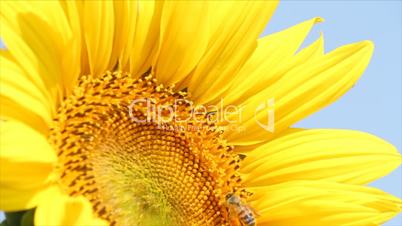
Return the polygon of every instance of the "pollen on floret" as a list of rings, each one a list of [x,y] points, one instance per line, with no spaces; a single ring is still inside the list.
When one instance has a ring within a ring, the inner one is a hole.
[[[111,225],[225,225],[230,224],[224,198],[226,194],[236,192],[245,198],[249,195],[242,186],[238,170],[241,159],[225,141],[221,136],[221,130],[208,120],[208,116],[198,114],[196,118],[187,117],[191,109],[186,90],[176,92],[173,87],[160,86],[150,72],[137,79],[133,79],[129,74],[121,72],[108,72],[100,77],[82,76],[72,94],[64,100],[55,119],[49,139],[58,151],[58,170],[61,187],[71,196],[84,196],[90,201],[97,216],[110,222]],[[156,116],[149,112],[149,107],[143,104],[132,104],[138,99],[150,99],[155,107],[176,105],[175,115],[156,122],[147,119],[167,116],[163,113]]]

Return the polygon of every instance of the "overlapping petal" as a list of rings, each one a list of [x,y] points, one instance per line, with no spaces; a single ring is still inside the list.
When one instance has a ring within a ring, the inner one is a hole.
[[[54,108],[53,103],[45,96],[49,93],[45,90],[40,90],[30,79],[17,63],[8,51],[4,50],[0,50],[0,64],[1,68],[0,83],[1,88],[0,91],[0,114],[2,119],[14,119],[23,122],[41,132],[45,134],[47,131],[52,119],[52,112]]]
[[[86,226],[105,226],[109,224],[105,221],[100,219],[94,216],[92,211],[92,207],[89,201],[83,197],[70,197],[64,194],[59,190],[54,192],[52,196],[38,205],[35,214],[35,225],[57,225]]]
[[[402,201],[398,198],[376,189],[357,185],[350,185],[331,182],[313,181],[294,181],[270,186],[251,188],[255,195],[255,200],[250,203],[256,208],[261,216],[258,219],[258,225],[293,225],[297,226],[346,225],[352,226],[371,225],[378,225],[385,222],[390,219],[401,211]]]
[[[211,13],[209,19],[211,36],[208,43],[207,50],[192,74],[180,87],[187,87],[192,95],[192,99],[199,103],[204,103],[214,99],[225,91],[233,77],[233,74],[238,71],[252,53],[256,47],[258,37],[263,30],[274,11],[278,3],[277,1],[243,1],[239,2],[225,1],[220,2],[210,2]]]
[[[138,13],[136,24],[136,28],[133,46],[133,49],[130,56],[130,65],[129,69],[132,74],[137,77],[141,75],[148,70],[151,66],[155,55],[158,49],[158,43],[160,23],[161,12],[162,4],[158,4],[154,1],[137,1]]]
[[[316,58],[306,63],[294,68],[285,74],[279,81],[246,100],[243,104],[245,106],[242,112],[242,120],[238,123],[244,132],[230,131],[226,133],[226,137],[231,144],[246,145],[254,144],[268,140],[274,136],[272,129],[277,133],[282,131],[301,119],[317,111],[335,101],[354,85],[365,69],[371,57],[373,50],[373,44],[367,41],[356,43],[343,46],[321,57]],[[270,124],[275,127],[269,130],[263,127],[269,124],[267,122],[274,119]],[[274,112],[274,118],[270,117],[270,112]]]
[[[57,2],[35,2],[13,1],[2,2],[2,9],[0,14],[1,32],[1,37],[10,53],[17,63],[23,69],[27,76],[39,89],[48,91],[50,95],[46,97],[56,105],[61,99],[63,95],[71,89],[72,81],[75,78],[79,68],[71,65],[79,65],[79,58],[76,57],[76,51],[79,47],[76,36],[73,33],[62,6]]]
[[[34,207],[40,199],[44,198],[48,188],[52,186],[52,179],[54,167],[57,160],[56,154],[44,136],[21,122],[8,121],[6,122],[1,122],[0,157],[0,198],[1,202],[0,209],[5,210],[13,211],[21,209],[26,209]]]
[[[11,212],[31,209],[36,207],[40,203],[47,200],[51,197],[54,192],[55,186],[49,186],[47,185],[34,188],[27,189],[15,188],[11,188],[1,184],[0,191],[0,209],[3,211],[7,211]]]
[[[128,67],[129,59],[134,49],[133,49],[138,17],[138,2],[134,1],[113,1],[114,11],[114,28],[113,35],[114,33],[113,42],[112,53],[109,64],[110,69],[116,68],[122,70]]]
[[[154,68],[158,81],[164,84],[173,84],[179,82],[184,78],[196,67],[206,50],[210,38],[209,29],[209,16],[208,11],[213,9],[208,7],[209,2],[199,1],[181,1],[177,2],[171,1],[167,1],[163,3],[163,8],[161,18],[159,45],[158,55],[156,56]]]
[[[243,162],[241,170],[245,175],[244,183],[248,186],[260,186],[271,185],[296,180],[327,180],[345,183],[356,184],[364,184],[373,181],[386,175],[399,166],[402,162],[402,157],[398,152],[394,146],[370,134],[356,131],[346,130],[324,129],[312,129],[294,132],[275,139],[247,153],[247,157]]]
[[[81,12],[80,16],[83,36],[87,52],[88,62],[90,71],[87,73],[95,76],[99,76],[105,72],[110,64],[113,46],[115,20],[114,15],[113,1],[86,1],[78,3]]]
[[[321,37],[311,45],[294,56],[297,51],[315,24],[323,21],[322,18],[316,17],[284,30],[264,37],[258,40],[258,46],[245,64],[234,78],[233,82],[228,90],[224,95],[224,104],[240,104],[246,99],[256,94],[260,91],[272,85],[279,80],[284,73],[296,65],[300,65],[308,60],[311,60],[318,56],[323,55],[323,38]]]

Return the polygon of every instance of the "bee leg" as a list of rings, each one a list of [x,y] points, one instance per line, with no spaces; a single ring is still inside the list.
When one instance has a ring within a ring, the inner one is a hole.
[[[244,226],[239,220],[235,212],[236,211],[231,210],[233,209],[231,208],[228,209],[229,218],[229,222],[231,226]]]

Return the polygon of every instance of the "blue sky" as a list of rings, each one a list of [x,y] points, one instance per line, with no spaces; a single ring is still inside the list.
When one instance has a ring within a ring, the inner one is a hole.
[[[316,16],[320,16],[326,19],[324,23],[316,25],[311,34],[306,41],[306,45],[319,37],[319,32],[324,31],[326,51],[331,50],[341,45],[367,39],[371,40],[375,43],[376,47],[372,60],[363,77],[352,90],[332,105],[297,124],[298,127],[317,128],[342,128],[358,130],[369,132],[383,138],[396,146],[398,150],[402,151],[401,139],[402,135],[401,126],[402,81],[401,58],[402,49],[401,44],[401,35],[402,19],[401,15],[402,3],[397,1],[294,1],[285,0],[281,2],[274,16],[264,32],[266,34],[275,32]],[[373,186],[400,197],[402,196],[402,171],[401,167],[391,174],[371,184]],[[402,216],[399,216],[384,225],[388,226],[402,226]]]
[[[401,34],[402,20],[401,13],[402,5],[401,1],[293,1],[285,0],[280,3],[276,12],[265,30],[264,35],[275,32],[316,16],[324,17],[325,22],[317,25],[306,40],[305,45],[318,38],[320,32],[324,32],[325,44],[327,52],[342,45],[363,40],[372,40],[376,46],[372,60],[366,71],[355,87],[339,100],[332,105],[298,123],[296,126],[308,128],[339,128],[365,131],[376,135],[388,141],[397,147],[400,152],[402,148],[401,141],[402,134],[401,130],[402,76],[401,64],[402,60]],[[402,197],[402,170],[400,166],[395,172],[371,184],[398,197]],[[402,214],[383,225],[390,226],[402,226]]]

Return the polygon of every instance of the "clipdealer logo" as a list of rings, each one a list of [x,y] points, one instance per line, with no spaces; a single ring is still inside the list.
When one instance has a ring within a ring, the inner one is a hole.
[[[193,102],[183,99],[176,99],[173,105],[158,105],[156,100],[152,98],[142,98],[133,100],[129,106],[129,115],[132,121],[138,123],[154,123],[161,128],[169,122],[184,123],[189,120],[198,121],[200,118],[196,116],[205,115],[208,122],[214,123],[218,126],[222,124],[227,128],[231,130],[235,130],[245,132],[242,126],[244,110],[249,106],[245,105],[238,106],[234,105],[225,105],[223,99],[216,105],[210,105],[206,106],[202,105],[198,105],[194,106]],[[275,116],[274,106],[275,102],[274,99],[269,99],[259,104],[254,110],[254,119],[257,125],[269,132],[274,132]],[[184,118],[182,114],[178,117],[178,107],[184,104],[189,105],[191,110]],[[141,109],[144,117],[138,118],[133,110]]]
[[[275,113],[274,108],[275,102],[273,98],[269,99],[257,106],[254,113],[254,118],[257,124],[264,129],[268,131],[273,133],[275,129]],[[263,122],[261,118],[260,120],[260,115],[266,115],[266,122]]]

